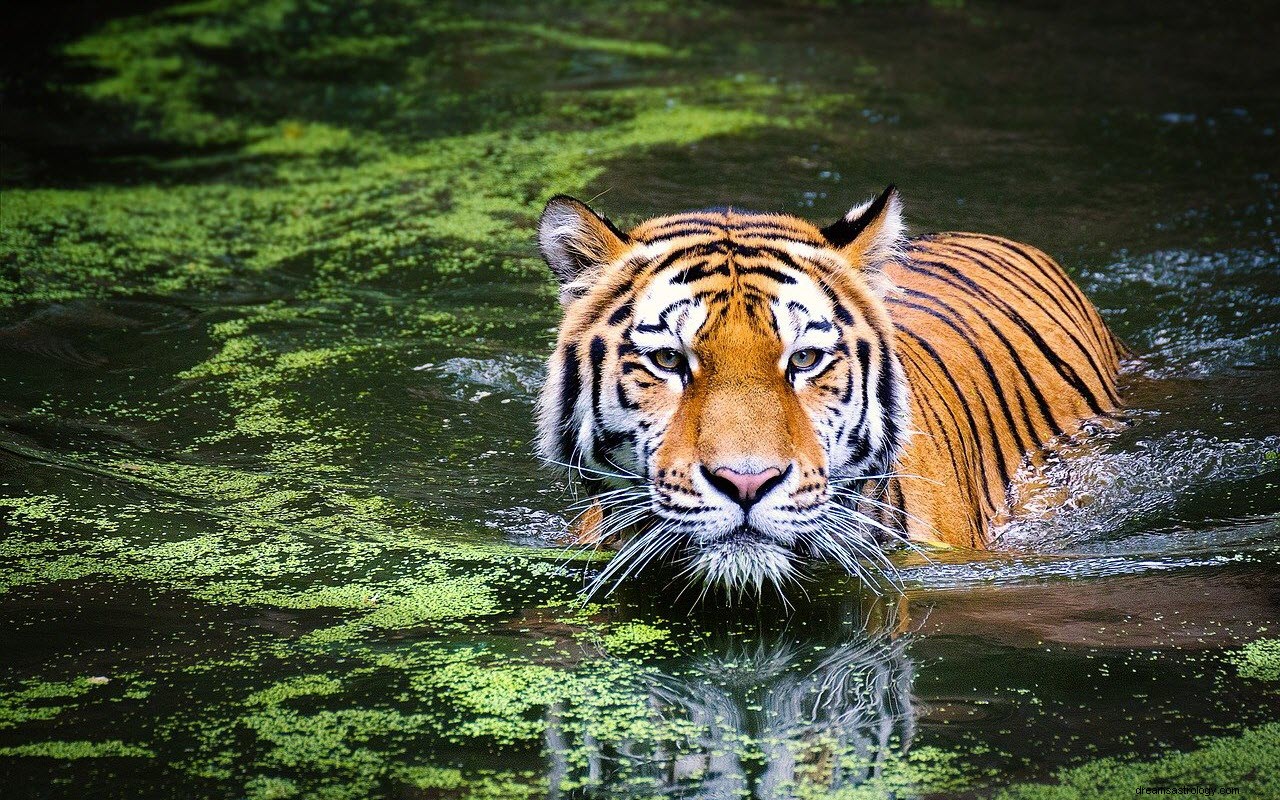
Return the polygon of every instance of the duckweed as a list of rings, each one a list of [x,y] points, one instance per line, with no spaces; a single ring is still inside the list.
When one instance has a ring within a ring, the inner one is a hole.
[[[1153,761],[1124,761],[1117,759],[1105,759],[1060,772],[1056,784],[1015,786],[996,794],[998,800],[1103,800],[1135,797],[1143,790],[1170,787],[1202,786],[1237,791],[1245,797],[1272,797],[1280,795],[1280,724],[1270,724],[1244,732],[1238,737],[1217,737],[1204,740],[1201,747],[1185,752],[1172,754]]]
[[[127,744],[118,740],[94,741],[52,741],[26,744],[8,747],[0,747],[0,756],[43,758],[69,760],[91,758],[139,757],[148,758],[155,754],[148,748]]]
[[[56,682],[43,682],[29,681],[23,687],[0,696],[0,729],[11,728],[25,722],[51,719],[63,711],[65,707],[75,705],[75,701],[92,690],[97,684],[86,678],[80,678],[72,681]]]
[[[1246,645],[1242,650],[1232,656],[1232,659],[1237,666],[1241,676],[1266,681],[1280,681],[1280,639],[1260,639]]]

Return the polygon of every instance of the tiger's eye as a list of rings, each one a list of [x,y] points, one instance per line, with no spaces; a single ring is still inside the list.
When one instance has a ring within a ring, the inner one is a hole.
[[[684,357],[679,351],[669,348],[664,348],[652,352],[650,357],[655,364],[662,369],[674,372],[681,371],[684,367],[685,361]]]
[[[807,348],[794,352],[790,358],[790,364],[794,369],[801,370],[808,370],[815,366],[820,357],[820,351],[813,348]]]

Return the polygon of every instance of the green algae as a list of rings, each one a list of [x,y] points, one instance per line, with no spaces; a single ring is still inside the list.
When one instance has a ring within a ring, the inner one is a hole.
[[[260,776],[249,781],[244,788],[245,797],[255,800],[287,800],[287,798],[297,797],[301,791],[295,782],[282,778],[266,776]]]
[[[487,664],[479,667],[471,661],[458,661],[444,666],[427,680],[418,682],[415,687],[452,698],[459,714],[447,734],[456,741],[487,740],[499,745],[507,745],[536,740],[543,734],[545,723],[540,715],[530,719],[530,712],[538,711],[567,694],[566,677],[561,671],[535,664]]]
[[[224,290],[265,270],[289,269],[301,263],[317,273],[340,273],[345,285],[425,263],[446,275],[469,266],[452,254],[472,242],[508,251],[514,243],[512,219],[531,219],[550,190],[578,191],[601,174],[602,164],[618,155],[770,127],[794,127],[814,118],[833,98],[801,92],[754,77],[581,94],[585,101],[607,109],[612,123],[581,129],[580,107],[555,92],[533,91],[538,110],[495,130],[390,144],[374,131],[327,122],[285,119],[263,127],[236,118],[240,105],[220,104],[210,86],[226,78],[225,69],[190,54],[208,47],[209,32],[226,28],[221,47],[268,47],[295,15],[309,20],[325,12],[288,2],[260,4],[230,2],[200,10],[173,10],[138,20],[123,21],[69,48],[114,75],[92,85],[90,94],[132,107],[145,133],[183,143],[235,145],[238,155],[219,153],[220,162],[256,164],[253,183],[224,182],[51,191],[9,190],[3,212],[0,254],[14,267],[18,279],[0,299],[5,305],[31,299],[60,300],[94,294],[154,293],[173,294]],[[481,32],[490,40],[523,43],[530,34],[600,49],[605,41],[559,34],[543,26],[466,19],[414,8],[431,35],[446,16],[448,30]],[[523,277],[540,273],[530,258],[504,265]],[[403,100],[409,105],[428,103],[438,94],[426,86]],[[663,56],[666,47],[631,45],[635,55]],[[351,158],[334,164],[334,153],[351,153]]]
[[[50,191],[7,190],[1,220],[0,257],[10,264],[18,279],[0,297],[0,304],[145,293],[166,295],[226,291],[264,271],[308,264],[324,287],[340,274],[346,284],[364,282],[395,271],[426,266],[447,274],[466,268],[465,261],[435,253],[466,242],[512,247],[512,217],[532,218],[549,185],[576,192],[600,174],[600,162],[638,148],[684,143],[765,126],[770,118],[749,110],[681,106],[665,109],[666,92],[652,91],[646,105],[624,122],[590,133],[512,131],[437,141],[354,168],[291,164],[278,167],[276,187],[213,185]],[[520,276],[538,274],[532,259],[506,266]]]
[[[251,706],[255,705],[274,706],[302,697],[334,694],[342,689],[342,682],[324,675],[304,675],[281,682],[262,690],[252,693],[244,699],[245,705]]]
[[[995,796],[999,800],[1104,800],[1134,797],[1169,787],[1205,787],[1250,797],[1268,797],[1280,795],[1280,724],[1273,723],[1242,731],[1238,736],[1203,737],[1196,749],[1172,753],[1153,760],[1106,758],[1059,771],[1055,783],[1017,785],[1000,790]],[[1277,639],[1259,639],[1228,655],[1228,660],[1236,665],[1241,677],[1267,681],[1280,680],[1277,658],[1280,654]]]
[[[20,689],[0,695],[0,729],[11,728],[26,722],[52,719],[69,706],[74,706],[76,700],[92,691],[96,684],[85,678],[80,678],[73,681],[55,682],[28,682]]]
[[[602,643],[606,650],[614,654],[627,655],[643,652],[654,652],[654,645],[660,642],[667,643],[670,637],[669,632],[645,623],[632,622],[614,626],[603,638]]]
[[[1232,655],[1231,659],[1237,666],[1242,677],[1268,681],[1280,681],[1280,639],[1261,639],[1250,643],[1237,653]]]
[[[149,758],[155,755],[150,749],[116,740],[104,741],[52,741],[26,744],[8,747],[0,747],[0,756],[17,757],[47,758],[61,760],[70,760],[90,758],[115,758],[119,757],[142,758]]]
[[[838,769],[870,774],[871,778],[858,785],[840,787],[832,791],[829,777],[820,773],[810,778],[806,775],[789,788],[796,800],[816,800],[821,797],[836,800],[876,800],[876,798],[956,793],[980,785],[979,776],[964,764],[959,754],[933,747],[916,747],[905,753],[880,753],[872,760],[861,754],[834,752]],[[824,743],[819,740],[808,744],[809,749],[819,749]]]
[[[1272,797],[1280,795],[1280,724],[1272,724],[1245,731],[1238,737],[1227,736],[1204,739],[1198,749],[1168,755],[1153,761],[1124,761],[1117,759],[1104,759],[1060,772],[1056,784],[1015,786],[994,795],[999,800],[1104,800],[1137,797],[1143,790],[1170,787],[1204,786],[1237,791],[1247,797]]]
[[[501,772],[482,770],[464,775],[460,770],[446,768],[409,766],[397,771],[397,778],[406,784],[419,789],[438,791],[469,800],[530,800],[547,796],[549,787],[547,781],[532,773]]]

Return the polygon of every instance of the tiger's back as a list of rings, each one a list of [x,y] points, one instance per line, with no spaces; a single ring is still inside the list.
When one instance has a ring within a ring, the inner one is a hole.
[[[1115,382],[1123,349],[1089,301],[1056,262],[1037,249],[994,236],[968,233],[939,233],[910,239],[901,257],[885,269],[896,289],[885,297],[910,391],[913,432],[898,460],[897,475],[883,489],[916,540],[979,548],[989,544],[991,523],[1006,509],[1011,479],[1024,458],[1057,437],[1076,433],[1084,421],[1112,414],[1120,405]]]

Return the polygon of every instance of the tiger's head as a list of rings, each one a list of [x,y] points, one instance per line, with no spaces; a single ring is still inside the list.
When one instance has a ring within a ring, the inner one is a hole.
[[[539,223],[540,250],[559,282],[564,317],[538,406],[539,452],[545,459],[569,469],[584,481],[604,511],[603,532],[629,535],[599,580],[625,577],[658,557],[676,561],[707,584],[742,589],[790,580],[803,558],[829,559],[858,574],[861,557],[880,558],[880,540],[891,527],[858,509],[852,494],[891,470],[907,427],[906,382],[894,348],[893,328],[881,298],[891,288],[883,270],[898,254],[903,238],[900,200],[893,187],[822,230],[794,216],[715,209],[654,218],[625,233],[581,202],[561,195],[549,201]]]

